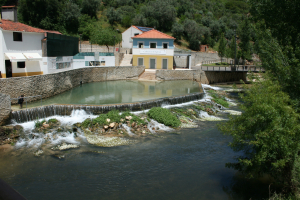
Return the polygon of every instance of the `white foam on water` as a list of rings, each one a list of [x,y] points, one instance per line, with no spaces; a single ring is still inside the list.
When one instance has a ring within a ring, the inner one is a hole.
[[[152,119],[151,120],[150,122],[149,122],[147,126],[151,133],[153,134],[160,130],[163,131],[173,131],[175,130],[171,128],[167,126],[166,126],[163,124],[159,123],[156,121]]]
[[[205,88],[203,89],[208,88],[216,90],[223,90],[223,88],[218,87],[214,87],[207,84],[202,84],[202,87]]]
[[[135,134],[131,132],[131,128],[127,125],[126,124],[122,124],[122,127],[125,129],[129,136],[134,136]]]
[[[224,119],[210,115],[208,113],[204,111],[200,111],[199,114],[199,118],[203,121],[220,121],[224,120]]]
[[[242,112],[233,110],[224,110],[225,113],[229,113],[231,115],[242,115]]]
[[[138,115],[143,114],[149,112],[150,109],[146,109],[146,110],[139,111],[129,112],[135,115]]]

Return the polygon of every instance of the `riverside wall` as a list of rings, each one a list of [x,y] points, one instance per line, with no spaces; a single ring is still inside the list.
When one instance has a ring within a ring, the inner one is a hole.
[[[42,98],[47,98],[61,93],[71,89],[80,85],[80,82],[84,83],[105,81],[116,80],[137,79],[144,70],[146,68],[142,66],[130,66],[128,67],[94,67],[75,69],[67,71],[56,73],[43,75],[22,77],[16,77],[12,78],[0,79],[0,93],[8,95],[12,98],[16,98],[23,94],[27,97],[30,96],[42,95]],[[39,97],[26,99],[28,102],[41,99]],[[12,102],[14,104],[18,102],[16,100]]]
[[[10,96],[5,94],[1,94],[0,92],[0,126],[5,124],[10,118],[11,112],[11,107]]]
[[[247,72],[210,72],[199,70],[157,70],[156,73],[156,79],[160,81],[177,80],[194,80],[201,83],[206,84],[218,83],[227,82],[239,81],[241,80],[246,81],[246,78]]]

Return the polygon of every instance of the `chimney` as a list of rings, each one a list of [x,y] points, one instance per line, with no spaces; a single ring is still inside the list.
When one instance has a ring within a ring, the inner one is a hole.
[[[10,20],[15,22],[19,21],[17,19],[17,7],[15,6],[2,6],[2,9],[1,18],[4,19]]]

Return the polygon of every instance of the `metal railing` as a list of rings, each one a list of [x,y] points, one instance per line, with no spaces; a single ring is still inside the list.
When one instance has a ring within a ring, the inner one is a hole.
[[[222,66],[201,66],[201,70],[206,71],[239,71],[246,72],[250,71],[257,72],[262,71],[262,72],[266,71],[261,67],[253,66],[235,66],[237,67],[230,66],[226,67]]]
[[[22,97],[14,98],[10,98],[11,102],[13,100],[17,100],[17,101],[21,98],[23,98],[25,100],[26,104],[26,109],[27,107],[27,99],[31,98],[40,97],[41,101],[41,107],[42,105],[42,95],[37,95],[35,96]]]

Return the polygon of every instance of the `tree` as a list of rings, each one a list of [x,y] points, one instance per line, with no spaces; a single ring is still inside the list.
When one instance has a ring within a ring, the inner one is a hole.
[[[251,36],[250,23],[248,19],[249,18],[246,18],[243,23],[241,27],[240,34],[239,32],[240,41],[239,46],[241,50],[241,58],[243,59],[243,63],[247,58],[247,60],[251,60],[252,59],[251,46],[250,39],[251,41]]]
[[[225,37],[224,38],[224,33],[222,33],[220,38],[218,52],[219,57],[221,57],[221,61],[222,63],[222,59],[226,54],[226,42],[227,44]]]
[[[95,26],[91,34],[90,41],[91,43],[101,45],[106,45],[109,52],[109,45],[114,45],[120,42],[121,42],[121,38],[120,34],[119,34],[115,31],[109,28],[103,29],[100,25],[96,25],[98,26]]]
[[[180,41],[183,34],[184,29],[182,24],[176,23],[175,22],[172,28],[172,36],[176,38],[175,42],[176,40],[176,42]]]
[[[235,151],[242,151],[243,155],[237,158],[237,163],[227,163],[226,166],[240,171],[245,174],[250,178],[256,176],[267,174],[271,175],[277,183],[283,184],[287,187],[294,186],[292,173],[296,160],[299,151],[300,131],[299,116],[290,105],[291,101],[288,95],[284,93],[278,81],[273,81],[266,75],[263,81],[257,82],[253,82],[251,89],[246,90],[246,94],[241,97],[244,103],[241,107],[243,113],[241,116],[233,117],[227,122],[218,127],[225,133],[233,136],[233,141],[228,145]]]
[[[78,5],[74,3],[68,2],[66,4],[64,13],[65,13],[65,25],[67,32],[75,34],[78,32],[79,25],[80,9]]]
[[[100,0],[83,0],[82,3],[82,8],[81,12],[84,14],[86,14],[90,16],[91,17],[97,18],[97,11],[98,11],[100,7],[100,2],[101,4]]]

